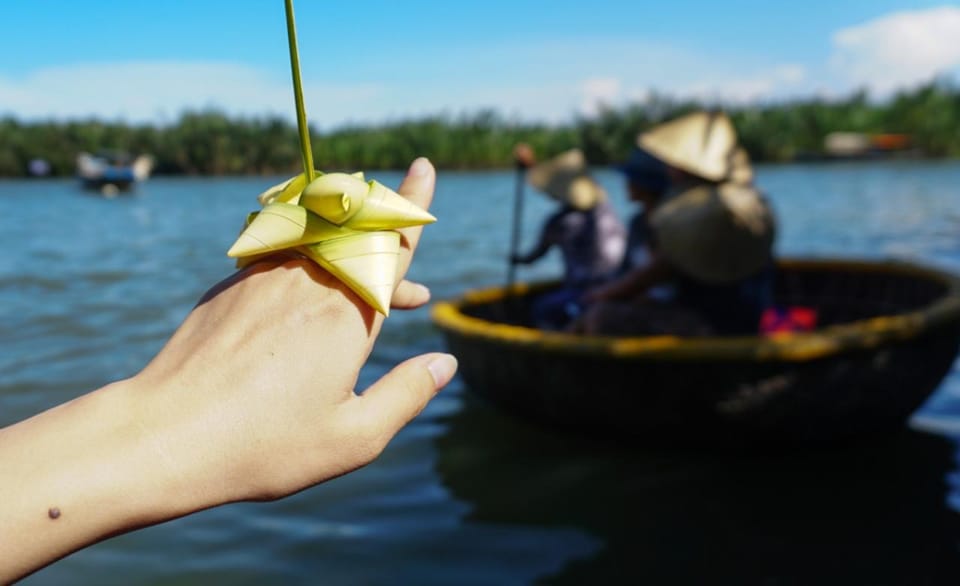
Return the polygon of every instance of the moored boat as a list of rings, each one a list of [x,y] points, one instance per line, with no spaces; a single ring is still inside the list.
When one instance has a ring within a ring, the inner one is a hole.
[[[146,180],[152,171],[154,163],[153,157],[146,155],[133,157],[126,153],[110,151],[106,151],[93,155],[83,152],[79,153],[76,158],[77,174],[84,188],[98,191],[107,196],[113,196],[122,191],[129,191],[136,183]]]
[[[776,286],[777,305],[815,308],[819,326],[813,331],[739,337],[687,338],[581,336],[532,328],[527,318],[531,300],[555,285],[547,284],[514,287],[509,294],[502,287],[469,292],[462,299],[435,304],[432,318],[461,362],[460,373],[470,389],[507,411],[548,424],[591,434],[644,437],[666,440],[741,439],[799,442],[829,441],[902,428],[906,419],[936,388],[951,367],[960,345],[960,278],[930,267],[899,262],[795,259],[780,262]]]

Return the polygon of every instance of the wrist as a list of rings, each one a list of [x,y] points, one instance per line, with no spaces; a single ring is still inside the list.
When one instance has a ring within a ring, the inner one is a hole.
[[[206,476],[192,474],[198,467],[194,455],[176,446],[167,440],[171,430],[169,414],[155,408],[155,400],[161,396],[159,389],[146,387],[135,377],[107,385],[95,394],[100,414],[101,450],[91,456],[98,461],[107,462],[110,469],[106,476],[113,482],[117,508],[116,515],[128,529],[158,523],[219,504],[207,488]]]
[[[0,559],[17,561],[8,567],[0,563],[0,582],[12,580],[67,554],[108,537],[179,516],[205,506],[197,493],[186,491],[158,460],[150,426],[143,423],[138,405],[140,393],[132,393],[133,383],[122,381],[85,395],[0,431],[0,467],[16,482],[0,484],[0,499],[8,505],[0,513]]]
[[[115,384],[118,402],[125,404],[134,428],[139,430],[136,446],[141,458],[151,463],[149,472],[151,487],[140,487],[148,491],[153,500],[151,509],[159,514],[158,522],[245,498],[240,475],[234,472],[233,454],[219,452],[216,447],[222,444],[215,438],[223,425],[216,425],[216,415],[208,413],[202,406],[189,400],[196,393],[177,387],[173,381],[160,382],[145,378],[142,374]]]

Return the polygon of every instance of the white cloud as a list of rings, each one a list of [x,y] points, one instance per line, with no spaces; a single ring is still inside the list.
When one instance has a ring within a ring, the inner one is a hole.
[[[613,105],[621,99],[621,81],[616,78],[594,78],[585,80],[581,84],[581,91],[582,97],[580,107],[580,113],[586,116],[594,116],[600,112],[603,107]]]
[[[729,54],[721,51],[705,54],[660,42],[617,39],[570,39],[564,42],[542,43],[535,47],[513,46],[496,52],[505,56],[499,69],[507,69],[511,64],[549,79],[566,80],[548,84],[535,84],[526,95],[539,101],[527,100],[523,111],[530,116],[544,118],[549,112],[551,119],[568,119],[574,113],[586,116],[596,115],[603,106],[617,107],[646,100],[654,93],[683,98],[694,97],[727,103],[786,97],[804,91],[809,78],[806,68],[794,63],[772,64],[754,54]],[[499,99],[511,99],[516,93],[503,90]],[[463,62],[471,61],[461,56]]]
[[[692,97],[714,103],[747,103],[753,101],[787,96],[801,88],[807,77],[805,67],[793,64],[785,64],[746,75],[725,75],[716,73],[720,66],[708,67],[709,73],[700,68],[688,70],[686,75],[678,75],[671,78],[661,77],[660,85],[645,87],[637,83],[632,84],[623,79],[610,77],[585,79],[579,85],[578,91],[580,95],[578,113],[588,117],[595,116],[605,107],[615,107],[647,100],[656,91],[683,98]],[[696,72],[700,75],[689,75]]]
[[[498,44],[462,42],[432,53],[406,53],[404,48],[357,71],[356,65],[334,64],[306,73],[305,97],[311,122],[323,129],[348,122],[369,123],[442,113],[457,114],[491,108],[513,118],[551,122],[567,121],[576,114],[594,116],[604,104],[615,107],[647,98],[653,92],[681,98],[692,97],[728,104],[813,95],[837,96],[863,85],[880,94],[924,82],[941,73],[960,70],[960,7],[945,7],[894,13],[837,31],[832,38],[833,52],[828,61],[816,63],[777,63],[758,48],[742,51],[718,50],[707,52],[672,43],[634,38],[591,37],[513,41]],[[217,107],[232,115],[277,114],[294,119],[288,69],[268,70],[237,62],[195,61],[132,61],[65,65],[34,70],[23,77],[0,76],[0,115],[8,112],[25,119],[97,117],[133,121],[174,121],[183,110]],[[391,63],[418,63],[418,67],[400,75]],[[383,80],[374,82],[345,81],[354,79]]]
[[[867,87],[882,94],[928,81],[938,75],[960,67],[960,8],[945,6],[931,9],[893,13],[859,25],[839,30],[833,36],[834,51],[828,65],[848,87]]]
[[[787,65],[782,65],[774,69],[772,73],[778,80],[784,83],[795,84],[802,82],[806,79],[806,71],[804,67],[794,64]]]
[[[777,67],[755,62],[752,56],[741,58],[717,53],[705,55],[668,44],[635,39],[579,38],[547,41],[452,46],[449,50],[415,58],[400,51],[390,57],[398,62],[419,62],[419,67],[407,76],[392,75],[382,69],[329,68],[321,71],[305,71],[305,94],[309,118],[317,127],[328,128],[350,122],[363,123],[378,122],[443,113],[456,114],[492,108],[512,118],[549,122],[569,121],[573,115],[594,115],[602,105],[619,106],[646,98],[653,91],[675,95],[717,95],[738,100],[775,95],[794,87],[804,74],[798,66]],[[36,70],[22,78],[0,77],[0,114],[7,112],[22,118],[78,118],[91,116],[132,121],[174,121],[183,110],[217,107],[233,115],[279,114],[293,120],[292,98],[287,68],[274,72],[241,63],[202,61],[141,61],[66,65]],[[381,79],[378,83],[349,83],[343,79]],[[310,79],[325,79],[324,83],[311,83]]]
[[[24,118],[74,118],[94,116],[109,120],[146,121],[173,120],[184,110],[217,107],[233,114],[259,115],[271,113],[292,116],[293,99],[288,79],[275,79],[266,72],[241,64],[225,62],[181,62],[147,61],[74,65],[41,69],[20,80],[0,78],[0,113],[11,113]],[[355,102],[377,98],[383,90],[375,85],[347,85],[307,84],[305,88],[311,120],[320,123],[348,116]]]
[[[747,103],[765,99],[785,97],[802,91],[807,77],[805,67],[793,64],[784,64],[748,75],[715,76],[679,88],[679,93],[684,96],[690,96],[709,101],[728,103]]]
[[[942,72],[960,67],[960,7],[894,13],[837,31],[833,36],[833,53],[828,61],[813,63],[776,62],[757,47],[747,51],[720,50],[705,52],[662,41],[607,37],[523,40],[496,44],[463,42],[438,52],[407,54],[402,47],[389,57],[392,63],[418,62],[418,67],[401,76],[380,60],[366,68],[333,65],[318,71],[306,71],[305,93],[310,121],[323,129],[350,122],[371,123],[444,113],[459,114],[491,108],[512,118],[550,122],[566,121],[575,115],[593,116],[605,105],[616,107],[647,98],[654,92],[680,98],[692,97],[720,103],[739,103],[813,95],[837,96],[863,84],[880,94],[926,81]],[[183,110],[216,107],[232,115],[278,114],[293,120],[292,98],[287,68],[274,71],[236,62],[194,61],[143,61],[67,65],[38,69],[22,77],[0,76],[0,115],[8,112],[25,119],[95,117],[133,121],[174,121]]]

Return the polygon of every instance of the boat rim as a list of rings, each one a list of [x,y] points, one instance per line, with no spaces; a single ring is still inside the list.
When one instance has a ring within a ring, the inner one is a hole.
[[[518,348],[536,349],[558,354],[616,357],[620,359],[697,360],[734,360],[804,362],[850,351],[872,349],[892,342],[913,339],[923,333],[960,321],[960,277],[940,269],[912,262],[892,260],[790,258],[778,260],[778,266],[789,269],[808,269],[824,268],[893,273],[903,276],[916,276],[941,283],[947,290],[940,298],[920,309],[900,314],[882,315],[816,329],[810,332],[789,332],[767,335],[715,337],[642,336],[624,337],[572,334],[494,322],[462,313],[463,306],[500,301],[508,295],[504,286],[470,290],[457,299],[435,302],[431,314],[433,321],[441,330],[451,331],[467,337],[483,339]],[[514,284],[509,293],[522,295],[548,286],[552,283]]]

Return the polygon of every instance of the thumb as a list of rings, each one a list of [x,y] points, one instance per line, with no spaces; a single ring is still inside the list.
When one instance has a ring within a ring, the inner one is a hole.
[[[354,404],[362,411],[358,416],[367,432],[383,439],[383,445],[411,420],[419,414],[440,389],[450,382],[457,370],[457,360],[453,355],[441,353],[431,353],[418,356],[401,363],[367,389]]]

